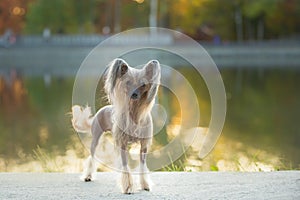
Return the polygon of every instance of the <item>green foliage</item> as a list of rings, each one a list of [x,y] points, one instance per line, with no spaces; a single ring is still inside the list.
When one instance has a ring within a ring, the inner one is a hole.
[[[25,32],[32,34],[40,34],[45,28],[49,28],[54,33],[79,33],[86,32],[84,33],[92,32],[93,30],[91,19],[92,12],[94,5],[95,0],[86,1],[84,0],[37,0],[29,6],[29,11],[26,17],[27,23],[26,22]]]
[[[170,9],[169,15],[170,19],[170,28],[179,29],[191,35],[195,35],[199,29],[200,30],[205,32],[204,28],[207,27],[211,30],[205,33],[211,36],[218,35],[224,40],[236,40],[236,30],[237,26],[236,17],[237,12],[240,12],[241,21],[242,25],[241,29],[244,39],[255,39],[272,38],[285,35],[300,33],[300,1],[292,0],[261,0],[257,1],[251,0],[199,0],[197,1],[182,0],[178,1],[170,1],[168,2]]]
[[[287,36],[300,33],[300,1],[296,0],[287,0],[283,1],[278,1],[278,4],[274,7],[273,12],[269,13],[266,17],[265,23],[266,23],[267,30],[273,35],[278,36]]]
[[[256,1],[250,0],[246,0],[245,2],[244,0],[242,7],[244,16],[249,18],[251,19],[255,19],[262,16],[267,14],[268,15],[274,12],[274,10],[279,1],[280,0],[262,0]]]
[[[240,31],[242,32],[243,39],[260,39],[286,36],[300,33],[300,1],[294,0],[261,0],[257,1],[251,0],[199,0],[195,1],[185,0],[166,0],[162,1],[158,1],[158,25],[169,28],[180,30],[196,38],[200,31],[212,38],[217,35],[223,40],[236,40],[237,36],[237,20],[239,14],[241,21]],[[118,5],[117,1],[95,0],[34,0],[28,7],[28,11],[26,17],[25,32],[29,34],[41,34],[46,27],[50,29],[52,33],[93,33],[95,32],[102,33],[103,27],[109,27],[113,33],[116,22],[121,25],[121,31],[130,28],[149,26],[150,3],[147,0],[140,4],[130,0],[120,0]]]
[[[211,171],[219,171],[218,167],[214,165],[211,165],[210,167]]]
[[[177,171],[186,171],[185,168],[185,166],[181,160],[179,160],[178,163],[176,163],[172,162],[171,164],[162,168],[162,171],[172,172]]]

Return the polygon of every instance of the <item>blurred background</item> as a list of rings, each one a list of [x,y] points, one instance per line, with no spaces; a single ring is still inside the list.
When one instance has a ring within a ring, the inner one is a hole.
[[[300,103],[300,0],[194,0],[36,0],[0,0],[0,171],[5,172],[37,171],[54,172],[79,172],[82,167],[82,162],[88,153],[71,127],[69,114],[72,104],[72,91],[76,73],[82,61],[95,46],[110,36],[129,29],[141,27],[163,27],[179,31],[191,37],[202,45],[214,59],[221,73],[225,85],[227,97],[227,117],[221,137],[211,154],[201,161],[198,157],[197,145],[191,146],[183,156],[176,160],[170,159],[173,163],[159,169],[168,171],[255,171],[290,170],[300,168],[300,129],[299,125]],[[204,134],[210,120],[210,98],[204,81],[188,63],[174,61],[174,55],[167,55],[162,52],[155,54],[157,59],[163,58],[169,60],[169,65],[175,68],[187,78],[197,94],[201,115],[199,126],[199,134]],[[167,107],[168,114],[168,123],[154,139],[154,149],[162,147],[173,139],[180,123],[181,114],[178,110],[178,100],[171,92],[162,87],[159,92],[160,103]],[[192,56],[197,54],[186,45],[184,40],[176,35],[155,35],[152,40],[147,40],[148,34],[144,33],[133,36],[129,36],[108,47],[112,51],[123,46],[157,43],[188,52]],[[99,171],[110,170],[101,165]],[[101,107],[102,103],[99,99],[97,107]]]

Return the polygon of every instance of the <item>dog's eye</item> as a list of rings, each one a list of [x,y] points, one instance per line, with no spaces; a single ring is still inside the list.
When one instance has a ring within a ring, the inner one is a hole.
[[[141,86],[141,88],[144,88],[146,86],[144,82]]]

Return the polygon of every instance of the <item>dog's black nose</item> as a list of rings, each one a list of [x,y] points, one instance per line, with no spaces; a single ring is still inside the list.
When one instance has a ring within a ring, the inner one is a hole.
[[[138,94],[134,92],[131,96],[131,99],[135,99],[133,100],[138,99]]]
[[[152,63],[154,64],[158,64],[158,61],[157,60],[153,60]]]

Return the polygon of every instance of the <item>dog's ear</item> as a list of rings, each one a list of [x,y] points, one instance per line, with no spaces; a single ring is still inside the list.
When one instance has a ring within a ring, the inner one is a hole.
[[[118,59],[120,58],[116,59],[115,59],[113,63],[110,67],[111,67],[111,75],[115,76],[114,79],[122,77],[123,75],[127,73],[128,69],[128,64],[122,59]]]
[[[151,86],[148,92],[148,94],[147,101],[150,102],[154,99],[157,93],[159,84],[160,84],[161,71],[159,62],[155,60],[153,61],[148,62],[148,63],[145,67],[145,75]]]
[[[155,60],[154,61],[150,61],[145,67],[145,75],[148,81],[154,83],[159,84],[161,71],[159,62]]]
[[[121,66],[119,68],[119,72],[120,74],[119,75],[120,77],[127,73],[128,69],[128,67],[126,63],[125,63],[121,64]]]
[[[128,72],[128,65],[123,59],[117,58],[109,65],[107,74],[105,82],[105,89],[107,94],[111,94],[116,84],[117,79],[122,77],[122,76]]]

